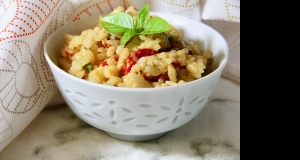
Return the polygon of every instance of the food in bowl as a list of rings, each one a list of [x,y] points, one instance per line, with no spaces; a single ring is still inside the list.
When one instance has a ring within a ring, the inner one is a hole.
[[[69,34],[65,34],[66,43],[61,51],[63,57],[59,61],[59,65],[63,70],[76,77],[93,82],[117,87],[140,88],[152,88],[172,86],[196,80],[203,77],[206,71],[210,66],[212,59],[212,52],[209,50],[200,50],[198,45],[191,41],[187,43],[182,39],[184,35],[182,32],[159,16],[149,14],[149,5],[145,5],[140,11],[136,10],[131,6],[125,10],[123,7],[117,7],[108,15],[99,17],[99,23],[93,28],[82,31],[80,35]]]
[[[211,51],[212,55],[210,67],[208,74],[198,79],[183,84],[166,87],[144,88],[117,87],[109,85],[101,85],[72,75],[58,67],[61,56],[61,49],[64,48],[65,41],[64,34],[79,35],[84,31],[98,25],[99,19],[98,15],[87,17],[81,20],[69,23],[58,29],[49,36],[44,46],[44,52],[45,58],[50,68],[59,90],[70,108],[78,117],[87,123],[101,130],[115,138],[128,141],[145,141],[154,139],[159,137],[170,131],[178,128],[189,122],[199,114],[210,100],[210,97],[218,83],[229,57],[229,49],[226,40],[215,30],[206,24],[179,15],[157,12],[149,12],[153,15],[156,15],[164,19],[173,26],[184,33],[182,39],[186,42],[192,41],[199,46],[200,50],[206,50]]]

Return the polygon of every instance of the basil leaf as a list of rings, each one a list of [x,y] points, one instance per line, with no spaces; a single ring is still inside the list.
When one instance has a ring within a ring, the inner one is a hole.
[[[121,39],[120,42],[121,45],[125,45],[136,33],[137,35],[137,30],[135,29],[131,29],[127,30]]]
[[[147,20],[149,16],[149,9],[150,11],[149,7],[150,9],[149,5],[147,5],[143,7],[139,12],[136,19],[136,29],[142,29],[145,25],[147,22]]]
[[[121,39],[120,42],[121,45],[126,45],[126,44],[134,35],[139,34],[153,34],[165,32],[170,30],[171,28],[168,22],[165,20],[159,17],[152,17],[148,21],[150,8],[149,5],[145,5],[138,13],[136,20],[135,22],[133,18],[133,17],[125,12],[121,12],[107,15],[108,16],[103,17],[100,21],[101,24],[105,30],[111,33],[119,33],[124,34]]]
[[[134,27],[134,20],[130,15],[126,13],[121,12],[119,13],[111,14],[106,16],[102,18],[100,23],[104,28],[106,30],[109,32],[118,33],[123,33],[127,31],[129,29],[133,29]]]
[[[150,19],[146,24],[144,28],[144,31],[141,33],[139,34],[152,34],[165,32],[170,30],[171,28],[168,22],[165,20],[159,17],[154,17]]]

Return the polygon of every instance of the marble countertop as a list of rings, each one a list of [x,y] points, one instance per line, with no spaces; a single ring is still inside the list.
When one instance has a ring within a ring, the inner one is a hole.
[[[202,111],[193,120],[181,127],[168,132],[163,136],[157,139],[145,142],[128,142],[112,138],[104,132],[89,125],[81,120],[64,104],[47,107],[37,116],[33,122],[0,153],[0,160],[103,160],[120,160],[197,160],[240,160],[240,83],[229,80],[222,77],[210,100]]]

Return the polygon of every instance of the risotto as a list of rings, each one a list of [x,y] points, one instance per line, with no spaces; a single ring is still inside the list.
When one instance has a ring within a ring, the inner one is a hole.
[[[137,34],[131,37],[125,45],[120,45],[120,40],[124,34],[109,32],[99,23],[93,28],[82,31],[80,35],[65,34],[66,42],[61,50],[62,58],[59,59],[59,67],[70,74],[82,79],[101,84],[119,87],[140,88],[148,88],[172,86],[189,82],[200,78],[204,76],[205,72],[209,67],[212,60],[212,52],[208,50],[200,50],[199,47],[192,42],[183,42],[183,33],[170,24],[170,30],[162,33],[146,34]],[[135,8],[131,6],[125,10],[123,7],[116,7],[110,14],[119,13],[123,12],[128,14],[135,20],[138,15],[138,11],[134,9]],[[155,15],[150,15],[148,19],[155,17]],[[104,17],[99,16],[99,21]]]

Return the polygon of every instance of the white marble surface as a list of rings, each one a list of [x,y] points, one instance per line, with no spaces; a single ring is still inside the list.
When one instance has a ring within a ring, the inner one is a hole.
[[[104,132],[89,125],[81,120],[65,105],[57,105],[50,107],[46,107],[26,129],[0,153],[0,160],[103,160],[116,160],[178,160],[240,160],[240,83],[223,78],[221,78],[219,83],[205,108],[193,120],[181,127],[171,131],[157,139],[145,142],[128,142],[115,139],[109,136]]]

